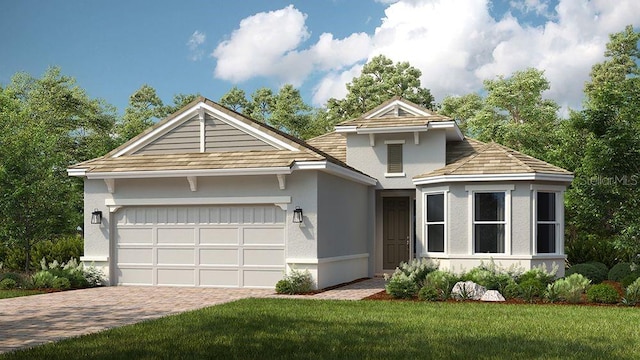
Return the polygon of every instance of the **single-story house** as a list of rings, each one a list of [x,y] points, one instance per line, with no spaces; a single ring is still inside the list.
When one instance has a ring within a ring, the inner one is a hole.
[[[464,137],[453,119],[437,114],[397,96],[357,118],[338,124],[334,131],[305,142],[201,97],[105,156],[71,166],[67,173],[84,179],[85,239],[83,262],[103,268],[111,285],[153,285],[215,287],[273,287],[288,269],[310,270],[318,288],[393,271],[400,263],[416,257],[438,260],[441,266],[461,271],[491,260],[502,266],[519,265],[524,269],[543,264],[550,268],[558,264],[562,276],[565,261],[564,242],[563,193],[574,177],[570,172],[495,143],[484,143]]]

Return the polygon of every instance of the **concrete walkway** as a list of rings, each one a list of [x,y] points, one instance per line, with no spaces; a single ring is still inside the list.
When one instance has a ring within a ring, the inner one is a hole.
[[[274,294],[273,290],[265,289],[230,289],[120,286],[69,291],[0,300],[0,353],[72,337],[188,311],[251,297],[258,298],[264,297],[285,298],[359,300],[384,289],[384,279],[374,278],[310,296],[286,296]]]

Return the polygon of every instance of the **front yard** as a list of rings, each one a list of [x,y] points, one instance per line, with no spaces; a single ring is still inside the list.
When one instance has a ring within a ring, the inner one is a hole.
[[[0,356],[7,359],[55,359],[96,358],[100,359],[163,358],[171,359],[226,358],[373,358],[422,358],[439,359],[462,358],[495,359],[508,358],[524,359],[543,358],[572,359],[599,358],[640,359],[640,312],[637,308],[621,307],[591,307],[559,305],[512,305],[462,302],[458,303],[430,302],[344,301],[297,300],[291,299],[248,299],[72,339]]]
[[[45,291],[39,290],[14,289],[10,289],[12,290],[0,290],[0,299],[12,298],[17,297],[25,296],[34,295],[45,293]]]

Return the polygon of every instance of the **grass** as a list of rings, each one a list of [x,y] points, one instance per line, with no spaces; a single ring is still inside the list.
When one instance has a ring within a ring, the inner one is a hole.
[[[17,289],[14,289],[10,290],[0,290],[0,299],[12,298],[17,297],[33,295],[40,294],[44,293],[44,291],[38,290],[29,290]]]
[[[597,358],[640,359],[640,326],[640,312],[637,308],[540,305],[515,305],[472,303],[434,303],[363,301],[354,302],[283,299],[247,299],[231,303],[49,344],[0,356],[4,359],[68,359],[83,358],[106,359],[141,359],[256,358],[265,359],[310,358],[317,359],[330,358],[411,359],[418,358],[441,359],[459,358],[492,359],[574,359]]]

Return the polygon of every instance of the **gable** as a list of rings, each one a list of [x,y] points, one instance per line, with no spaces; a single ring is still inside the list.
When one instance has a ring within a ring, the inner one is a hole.
[[[160,122],[153,127],[112,152],[110,156],[117,157],[125,155],[136,155],[201,153],[241,151],[280,150],[299,151],[299,145],[265,126],[257,123],[205,99],[196,103]]]

